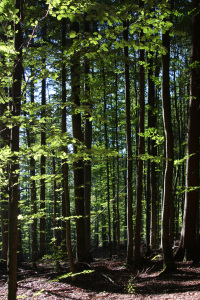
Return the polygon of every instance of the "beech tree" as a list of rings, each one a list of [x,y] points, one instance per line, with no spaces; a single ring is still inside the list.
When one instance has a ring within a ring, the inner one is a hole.
[[[84,79],[85,83],[84,84],[84,89],[85,103],[84,103],[86,110],[84,129],[84,142],[88,152],[91,152],[92,138],[92,121],[89,119],[91,118],[92,102],[90,90],[90,61],[86,55],[88,53],[89,49],[87,46],[85,50],[84,63],[84,74],[85,78]],[[89,158],[84,164],[84,202],[85,208],[84,206],[85,212],[85,230],[86,254],[85,256],[91,259],[91,253],[90,255],[91,245],[91,219],[90,215],[91,211],[91,168],[92,170],[91,163],[91,153],[87,153],[89,154]],[[90,32],[90,22],[86,20],[87,18],[87,14],[84,14],[84,30],[85,37],[86,39]]]
[[[137,179],[136,202],[136,208],[135,241],[135,262],[137,266],[140,262],[140,258],[141,226],[142,206],[143,184],[143,161],[141,157],[144,153],[144,136],[142,136],[144,132],[144,128],[145,98],[145,83],[144,64],[145,60],[144,59],[144,50],[145,49],[140,49],[139,56],[139,60],[140,68],[139,73],[140,71],[139,78],[139,133],[138,156]],[[142,48],[142,44],[141,40],[143,36],[143,31],[140,32],[140,36],[141,48]],[[143,2],[139,0],[139,8],[143,8]]]
[[[133,161],[132,153],[131,130],[131,116],[130,89],[130,80],[129,73],[128,52],[128,48],[126,45],[124,48],[124,64],[125,68],[124,72],[125,76],[125,92],[126,114],[126,137],[127,159],[127,263],[130,264],[133,262],[133,224],[132,220],[133,214],[133,207],[132,209],[133,202],[132,179],[132,163],[133,165],[132,159]],[[123,33],[123,37],[125,41],[128,41],[128,22],[124,20],[123,25],[124,29]]]
[[[189,116],[188,125],[187,148],[186,182],[185,200],[183,224],[181,235],[181,240],[179,250],[183,252],[183,256],[188,260],[192,260],[195,262],[199,261],[198,244],[198,226],[197,228],[198,221],[199,193],[199,144],[200,126],[199,122],[200,114],[200,92],[199,88],[200,84],[200,69],[199,65],[200,61],[200,39],[198,31],[200,24],[200,6],[199,1],[193,0],[192,4],[194,10],[192,24],[192,42],[191,65],[190,93]]]
[[[80,158],[74,160],[73,166],[74,176],[74,191],[76,218],[76,241],[77,259],[80,263],[80,261],[84,260],[85,252],[85,224],[84,215],[85,211],[84,206],[84,166],[83,161],[80,156]],[[71,92],[71,96],[73,103],[72,125],[73,127],[73,136],[75,140],[74,147],[74,154],[80,154],[83,141],[83,134],[81,122],[81,114],[78,110],[80,106],[80,53],[75,48],[71,60],[71,85],[72,87]],[[76,33],[77,37],[72,39],[72,43],[73,47],[77,39],[79,31],[79,23],[76,21],[70,23],[70,30]]]
[[[174,153],[173,152],[173,135],[171,117],[171,112],[170,89],[169,69],[170,53],[170,36],[168,30],[162,34],[162,43],[166,50],[166,54],[162,55],[162,98],[163,116],[164,128],[165,132],[166,154],[166,164],[164,182],[163,206],[162,211],[162,246],[165,266],[166,270],[170,270],[174,268],[172,249],[171,241],[170,236],[170,213],[173,199],[172,198],[173,174]]]
[[[32,225],[32,259],[33,267],[36,268],[37,250],[37,220],[36,216],[37,212],[36,191],[36,184],[34,179],[33,179],[31,181],[31,199],[32,211],[35,217],[34,218]],[[31,156],[30,159],[30,176],[32,179],[36,174],[36,164],[35,160],[33,156]],[[27,130],[28,146],[30,147],[34,144],[35,140],[34,134],[33,133],[31,129],[29,131],[28,127]],[[32,78],[30,85],[31,93],[31,104],[34,104],[34,82]],[[33,69],[31,66],[31,72],[33,77],[34,77],[33,73]],[[33,126],[33,123],[29,124]]]
[[[69,167],[66,159],[67,158],[63,159],[63,168],[62,166],[63,178],[62,184],[63,188],[62,205],[62,215],[65,219],[66,216],[66,223],[64,220],[61,225],[65,228],[62,229],[62,250],[65,256],[65,252],[67,249],[69,262],[71,272],[74,273],[74,268],[72,248],[71,241],[71,223],[70,219],[71,213],[70,206],[69,183]],[[66,100],[67,102],[66,96],[67,98],[66,83],[66,63],[64,59],[64,52],[66,49],[66,29],[67,23],[65,18],[63,18],[62,21],[62,53],[63,57],[62,72],[62,102],[63,106],[62,111],[62,134],[65,135],[67,131],[67,126],[66,121],[67,115]],[[68,152],[68,148],[67,146],[63,146],[63,151],[66,156]]]
[[[46,172],[46,159],[45,155],[41,155],[41,180],[40,201],[40,208],[41,210],[43,215],[40,220],[40,256],[42,257],[46,254],[45,227],[46,220],[45,219],[45,209],[46,189],[44,176]],[[43,120],[43,125],[41,129],[41,147],[45,147],[46,143],[46,131],[45,127],[46,109],[46,78],[42,78],[42,97],[41,102],[42,108],[41,117]],[[43,30],[42,35],[43,40],[45,41],[46,37],[46,32],[47,28],[45,23]],[[46,65],[46,59],[45,54],[44,52],[44,57],[42,57],[42,64],[45,71]]]
[[[21,89],[23,68],[22,65],[22,47],[23,41],[22,30],[23,2],[20,0],[15,0],[15,8],[18,12],[16,17],[18,18],[14,24],[14,45],[17,55],[14,60],[14,66],[12,86],[12,98],[13,102],[11,107],[12,115],[12,127],[10,135],[10,144],[12,156],[11,160],[10,171],[10,184],[9,182],[10,190],[9,212],[8,235],[8,272],[9,276],[8,285],[8,299],[12,300],[16,299],[17,285],[17,252],[18,238],[17,221],[18,213],[19,191],[19,155],[18,157],[19,149],[19,121],[21,102],[21,95],[22,97]]]

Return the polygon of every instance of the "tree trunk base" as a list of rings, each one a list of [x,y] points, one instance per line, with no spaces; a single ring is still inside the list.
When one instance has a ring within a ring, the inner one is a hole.
[[[184,260],[184,250],[182,246],[183,245],[179,245],[178,249],[176,251],[174,256],[174,260],[179,262]]]
[[[174,263],[173,265],[164,267],[164,269],[162,270],[158,276],[159,277],[160,277],[173,273],[177,271],[177,269]]]

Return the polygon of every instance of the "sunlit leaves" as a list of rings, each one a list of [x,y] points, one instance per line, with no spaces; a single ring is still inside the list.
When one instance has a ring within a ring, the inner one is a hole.
[[[153,140],[155,140],[156,145],[160,145],[164,143],[164,136],[159,134],[157,128],[149,128],[143,133],[139,133],[137,134],[143,137],[148,138],[148,137],[152,139]]]

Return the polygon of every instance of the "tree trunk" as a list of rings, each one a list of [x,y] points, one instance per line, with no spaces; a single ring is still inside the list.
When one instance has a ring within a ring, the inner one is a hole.
[[[152,202],[151,191],[151,168],[152,164],[150,159],[148,159],[147,164],[147,170],[146,199],[146,250],[148,254],[150,251],[150,217],[151,211],[150,206]],[[155,94],[154,83],[152,78],[153,74],[153,53],[150,53],[152,56],[149,61],[148,82],[148,107],[149,105],[148,112],[148,128],[152,128],[153,126],[152,122],[154,110],[153,112],[153,106]],[[148,137],[147,144],[147,150],[149,155],[151,155],[152,138]]]
[[[65,159],[63,161],[62,173],[63,171],[63,180],[62,184],[63,188],[62,205],[62,217],[67,219],[62,221],[62,251],[65,257],[66,253],[66,249],[67,250],[70,269],[70,272],[74,273],[75,271],[73,259],[72,247],[71,242],[71,225],[70,218],[71,214],[70,209],[69,186],[69,178],[68,165]],[[62,113],[62,134],[65,135],[67,130],[66,115],[66,69],[65,62],[63,62],[62,69],[62,102],[63,106]],[[62,52],[64,58],[64,53],[66,46],[66,20],[64,17],[62,20]],[[68,149],[66,145],[63,148],[64,153],[68,154]]]
[[[106,181],[107,195],[107,199],[108,217],[108,239],[109,253],[110,257],[112,257],[112,253],[111,236],[111,222],[110,203],[110,186],[109,163],[108,156],[106,159]],[[105,70],[103,65],[103,76],[104,102],[104,117],[106,120],[107,106],[106,89],[106,85]],[[108,139],[107,126],[107,122],[104,122],[105,141],[105,147],[108,151]]]
[[[116,168],[117,174],[117,179],[116,186],[117,184],[116,199],[116,221],[117,239],[117,249],[118,257],[120,254],[120,221],[119,202],[119,190],[120,182],[119,173],[120,175],[119,168],[119,155],[117,155],[117,164]],[[115,131],[116,145],[116,149],[117,153],[119,153],[119,149],[118,132],[118,92],[117,94],[118,88],[118,75],[116,71],[115,76]],[[115,60],[115,68],[117,71],[117,65]]]
[[[40,257],[43,257],[46,253],[45,228],[46,221],[45,218],[45,199],[46,195],[45,180],[43,177],[40,182],[41,182],[40,197],[40,208],[43,215],[40,220]],[[42,113],[41,117],[45,119],[46,111],[45,107],[46,103],[46,78],[42,79]],[[44,147],[46,146],[46,130],[45,121],[42,126],[41,133],[41,146]],[[44,176],[46,172],[46,157],[43,155],[41,155],[41,176]],[[45,66],[45,59],[43,59],[43,62]]]
[[[142,206],[143,184],[143,160],[139,157],[144,154],[144,137],[140,135],[139,136],[138,158],[137,180],[136,201],[136,213],[135,234],[135,264],[138,265],[140,264],[140,252],[141,238]],[[140,108],[139,117],[139,134],[143,134],[144,132],[144,117],[145,103],[144,99],[145,91],[145,83],[144,64],[143,66],[144,58],[144,50],[140,49],[139,56],[139,60],[141,63],[139,67],[139,74],[140,72],[139,79],[139,92],[140,90],[139,101]],[[143,7],[143,2],[139,0],[139,8]],[[140,41],[143,35],[143,32],[141,32],[140,35]]]
[[[64,52],[66,49],[66,20],[64,17],[62,20],[62,55],[63,59],[62,70],[62,106],[63,104],[62,111],[62,134],[65,135],[67,130],[66,115],[66,75],[67,77],[66,70],[66,64],[64,60]],[[63,166],[62,170],[63,174],[63,180],[62,184],[63,188],[62,201],[62,218],[66,218],[66,208],[67,202],[69,206],[70,206],[69,197],[68,176],[68,166],[66,160],[63,159]],[[62,252],[64,257],[66,257],[67,249],[67,243],[66,238],[67,240],[67,222],[66,219],[62,220],[62,228],[61,235],[62,239],[61,246]],[[67,155],[68,151],[67,146],[63,146],[63,150]],[[68,224],[70,228],[70,220],[68,220]],[[67,183],[66,187],[65,185],[65,180]],[[70,212],[70,207],[67,210]],[[70,244],[71,242],[71,237],[70,239]],[[69,214],[68,218],[71,215]]]
[[[199,154],[200,116],[200,88],[200,39],[199,35],[200,21],[200,4],[198,0],[193,0],[194,13],[193,17],[192,28],[192,52],[191,61],[192,65],[190,86],[190,96],[189,116],[188,127],[187,159],[186,172],[186,183],[185,202],[183,224],[181,236],[181,247],[183,248],[185,256],[187,260],[192,260],[195,262],[199,261],[199,256],[197,236],[197,221],[199,205],[199,192],[198,188],[199,184]]]
[[[174,158],[173,151],[173,136],[171,118],[171,101],[170,97],[169,74],[169,70],[170,48],[170,38],[168,30],[166,33],[162,34],[162,43],[165,48],[167,52],[166,54],[162,56],[162,96],[163,116],[164,128],[165,132],[166,150],[166,164],[164,182],[163,204],[162,217],[162,246],[164,258],[164,263],[166,271],[174,269],[174,265],[173,258],[170,236],[170,211],[172,203],[172,198],[173,192],[172,194],[173,171],[173,162]]]
[[[80,108],[80,52],[75,52],[71,59],[71,94],[74,111],[72,117],[73,136],[75,140],[74,147],[75,160],[73,164],[74,174],[74,195],[75,201],[76,223],[76,234],[77,258],[78,262],[84,261],[85,251],[85,221],[84,216],[85,212],[84,205],[84,164],[82,158],[76,158],[76,154],[79,154],[79,148],[83,142],[83,135],[81,123],[82,123],[81,117],[81,113],[76,111],[77,108]],[[75,22],[71,22],[70,30],[75,32],[77,35],[79,32],[79,26],[78,22],[74,21]],[[72,46],[73,48],[74,39],[72,39]]]
[[[91,220],[90,216],[91,198],[91,155],[89,155],[89,159],[85,162],[84,167],[84,191],[85,213],[85,232],[86,250],[85,257],[90,260],[91,258],[91,252],[90,254],[91,246],[91,230],[90,226]],[[84,65],[85,85],[85,100],[86,109],[85,122],[85,126],[84,139],[85,145],[89,153],[91,151],[92,137],[92,123],[90,119],[91,115],[90,111],[92,107],[90,96],[90,89],[89,80],[90,72],[90,64],[89,60],[85,55],[84,61]],[[86,35],[89,34],[90,30],[89,23],[86,19],[87,15],[85,13],[84,20],[84,31]],[[85,51],[89,51],[88,47]]]
[[[31,188],[31,198],[32,212],[35,216],[34,217],[33,222],[31,226],[32,235],[32,239],[31,252],[32,253],[31,257],[32,263],[34,268],[36,268],[37,250],[37,220],[36,215],[37,211],[36,194],[36,187],[35,180],[34,180],[31,178],[35,176],[35,172],[36,164],[35,160],[32,156],[30,159],[30,168]],[[35,142],[34,133],[28,130],[27,132],[28,140],[28,147],[30,148],[34,143]],[[34,83],[32,79],[31,82],[31,104],[34,104]],[[31,66],[31,75],[33,79],[33,69]]]
[[[13,126],[11,130],[10,143],[11,141],[11,151],[16,154],[12,158],[10,174],[10,192],[9,215],[8,240],[9,249],[8,258],[8,300],[16,300],[17,284],[17,246],[18,242],[17,227],[18,203],[19,199],[19,157],[16,155],[19,151],[19,120],[16,119],[13,123]],[[20,0],[15,0],[15,8],[18,12],[17,15],[19,19],[18,23],[14,24],[15,35],[14,38],[14,43],[15,49],[18,53],[14,62],[14,68],[12,90],[12,115],[15,119],[20,116],[21,100],[21,92],[22,74],[23,70],[22,65],[22,42],[23,44],[22,28],[21,26],[22,22],[23,2]]]
[[[133,214],[132,201],[133,201],[132,178],[132,151],[131,128],[131,122],[130,117],[131,113],[130,92],[130,80],[129,76],[128,47],[126,46],[124,47],[124,51],[125,83],[125,92],[126,114],[126,137],[127,159],[127,262],[128,264],[132,264],[133,260],[133,219],[132,221]],[[123,37],[125,41],[128,41],[128,25],[126,21],[124,21],[123,24]]]

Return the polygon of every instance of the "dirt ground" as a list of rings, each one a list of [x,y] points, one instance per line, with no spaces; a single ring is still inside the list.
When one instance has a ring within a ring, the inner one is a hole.
[[[18,274],[18,286],[17,299],[33,299],[38,300],[47,299],[51,300],[58,299],[74,299],[78,300],[91,299],[122,299],[126,300],[131,299],[150,299],[157,300],[163,299],[200,300],[200,264],[194,266],[189,262],[177,263],[177,271],[172,274],[159,275],[162,269],[162,262],[158,260],[154,261],[145,261],[139,270],[132,268],[126,266],[124,258],[118,259],[117,257],[111,260],[103,258],[99,258],[90,263],[81,267],[86,270],[83,274],[80,268],[78,276],[77,274],[76,280],[72,281],[71,277],[66,277],[69,271],[67,264],[61,266],[61,270],[58,274],[50,263],[39,264],[37,271],[34,271],[29,263],[23,263],[19,269]],[[0,274],[0,300],[7,299],[7,275],[1,269]]]

